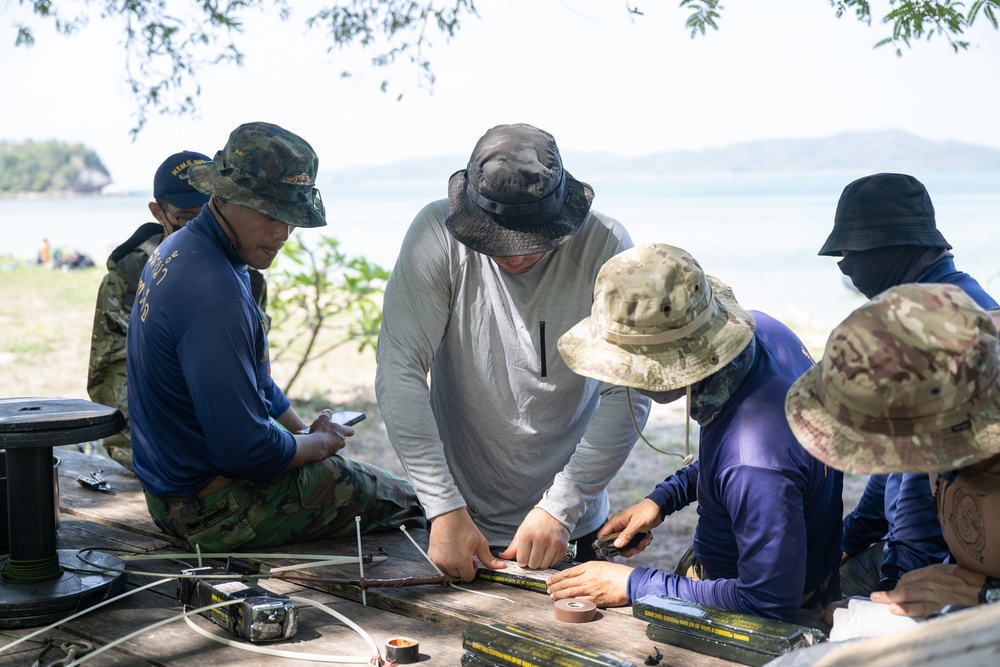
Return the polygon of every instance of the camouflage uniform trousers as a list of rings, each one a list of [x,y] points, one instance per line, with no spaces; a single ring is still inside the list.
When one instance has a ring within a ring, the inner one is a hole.
[[[374,466],[335,455],[320,461],[286,471],[270,482],[258,483],[236,478],[203,498],[166,500],[146,493],[147,506],[151,516],[161,529],[209,552],[224,552],[287,544],[315,539],[348,536],[356,533],[356,516],[360,516],[361,531],[367,533],[396,528],[404,524],[411,527],[427,527],[427,522],[410,483]]]
[[[845,597],[861,596],[868,597],[873,591],[880,590],[881,576],[881,570],[884,559],[884,552],[885,540],[880,540],[858,554],[854,555],[841,565],[840,570],[842,585],[842,592]]]

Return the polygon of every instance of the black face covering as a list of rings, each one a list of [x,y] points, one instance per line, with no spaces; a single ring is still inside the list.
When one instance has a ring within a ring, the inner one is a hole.
[[[882,292],[897,285],[913,282],[935,262],[944,257],[953,256],[945,248],[903,245],[893,245],[862,251],[851,251],[837,263],[842,273],[850,278],[857,289],[870,299]]]

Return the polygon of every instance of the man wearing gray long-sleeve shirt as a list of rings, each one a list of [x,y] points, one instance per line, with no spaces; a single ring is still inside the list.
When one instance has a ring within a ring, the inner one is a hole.
[[[431,522],[429,557],[447,574],[469,580],[475,576],[474,555],[487,567],[501,567],[490,553],[490,545],[506,547],[499,555],[531,568],[551,567],[561,560],[572,540],[584,551],[610,513],[605,487],[624,462],[636,438],[624,389],[578,376],[567,368],[554,345],[559,336],[590,312],[596,275],[606,260],[633,245],[619,222],[590,210],[594,190],[565,172],[553,136],[527,124],[492,127],[479,141],[466,168],[450,177],[448,199],[429,204],[417,215],[408,232],[386,290],[378,351],[377,396],[388,434]],[[640,428],[645,422],[649,405],[646,399],[633,402]]]

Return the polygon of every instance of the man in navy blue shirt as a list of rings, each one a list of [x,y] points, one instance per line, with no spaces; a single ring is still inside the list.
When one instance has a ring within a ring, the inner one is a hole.
[[[598,536],[621,532],[614,545],[624,547],[635,534],[659,527],[667,515],[697,501],[699,517],[693,548],[697,561],[693,576],[608,562],[588,562],[553,575],[548,581],[551,598],[587,597],[601,606],[622,606],[650,594],[667,595],[743,613],[795,622],[800,608],[819,609],[839,596],[837,573],[840,552],[842,476],[804,452],[789,429],[784,413],[785,391],[814,363],[799,339],[787,327],[763,313],[744,311],[726,285],[707,275],[686,251],[667,245],[646,245],[623,252],[606,262],[597,278],[592,314],[559,339],[559,352],[574,371],[595,379],[630,387],[662,404],[687,396],[689,415],[700,424],[699,460],[665,479],[642,502],[612,517]]]
[[[162,242],[153,252],[142,272],[128,330],[126,355],[134,471],[143,486],[150,514],[162,529],[210,552],[253,548],[354,533],[358,516],[365,532],[394,527],[411,520],[423,524],[423,514],[410,483],[374,467],[338,455],[353,430],[331,421],[331,412],[325,409],[311,425],[305,424],[271,376],[267,338],[261,314],[252,294],[248,268],[268,269],[294,228],[325,226],[325,210],[315,184],[318,158],[306,141],[278,126],[251,122],[237,128],[213,160],[188,167],[189,183],[211,197],[198,216]]]
[[[833,229],[818,254],[843,258],[837,264],[860,292],[870,299],[895,286],[908,283],[948,283],[962,288],[981,308],[997,308],[997,303],[972,276],[956,269],[950,245],[936,227],[935,210],[925,186],[913,176],[881,172],[854,181],[845,188],[838,203]],[[868,596],[872,591],[891,591],[904,573],[944,561],[948,553],[934,506],[926,473],[894,473],[872,475],[856,508],[844,519],[841,572],[844,596]]]

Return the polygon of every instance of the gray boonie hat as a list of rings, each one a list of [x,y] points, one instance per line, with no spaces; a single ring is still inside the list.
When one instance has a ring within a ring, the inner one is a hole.
[[[326,225],[324,205],[315,183],[319,159],[310,145],[302,138],[276,125],[260,122],[243,124],[232,132],[224,149],[217,152],[213,162],[194,164],[188,168],[188,180],[200,191],[224,201],[246,207],[295,227],[318,227]]]
[[[870,473],[947,471],[965,467],[1000,453],[1000,365],[997,328],[1000,315],[985,312],[959,287],[948,284],[904,284],[887,290],[848,316],[830,335],[823,358],[794,383],[786,397],[786,416],[797,439],[813,456],[835,468],[849,472]]]
[[[833,229],[818,254],[822,256],[840,256],[842,251],[862,251],[894,245],[952,248],[936,228],[934,208],[927,190],[921,182],[909,175],[892,173],[880,173],[858,179],[846,186],[838,202]]]
[[[466,169],[450,176],[448,192],[450,214],[446,221],[447,228],[456,239],[476,252],[492,256],[514,256],[545,252],[557,247],[579,232],[589,212],[594,193],[589,185],[576,180],[564,170],[558,148],[552,135],[525,123],[492,127],[477,143]]]
[[[609,259],[600,270],[596,280],[592,313],[558,339],[558,348],[567,365],[576,373],[610,383],[652,391],[667,391],[688,386],[711,375],[731,362],[746,346],[754,335],[755,321],[736,301],[731,289],[723,283],[705,274],[695,259],[682,249],[663,244],[652,244],[629,249]]]

